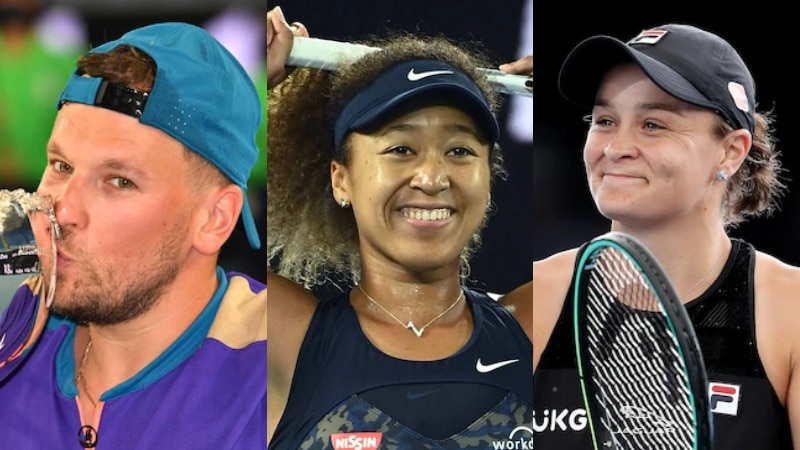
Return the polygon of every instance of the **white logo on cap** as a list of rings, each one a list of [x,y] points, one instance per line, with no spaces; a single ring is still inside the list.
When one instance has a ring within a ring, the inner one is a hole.
[[[407,76],[408,80],[413,81],[418,81],[425,78],[432,76],[438,75],[453,74],[454,72],[446,70],[437,70],[425,72],[416,73],[413,67],[409,72]]]
[[[728,90],[737,108],[747,113],[750,109],[748,100],[745,89],[741,84],[732,81],[728,83]]]
[[[647,44],[652,45],[656,43],[668,33],[668,30],[652,29],[642,31],[639,35],[638,35],[626,43],[629,45],[634,44]]]

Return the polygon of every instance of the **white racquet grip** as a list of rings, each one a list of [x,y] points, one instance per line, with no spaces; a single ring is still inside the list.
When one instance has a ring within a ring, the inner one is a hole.
[[[382,49],[364,45],[314,38],[295,36],[293,46],[286,65],[293,67],[304,67],[325,70],[335,71],[341,63],[357,59],[367,54]],[[494,69],[480,69],[486,76],[501,92],[511,95],[520,95],[532,97],[533,93],[531,82],[531,77],[507,73]]]

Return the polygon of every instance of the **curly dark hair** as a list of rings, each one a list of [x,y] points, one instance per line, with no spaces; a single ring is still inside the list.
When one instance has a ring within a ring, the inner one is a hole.
[[[268,93],[268,113],[267,236],[268,268],[309,288],[333,279],[356,284],[360,278],[361,266],[357,228],[352,210],[339,208],[333,197],[330,176],[330,165],[333,160],[347,166],[350,158],[349,138],[337,153],[334,142],[334,125],[337,117],[347,103],[381,73],[402,62],[415,59],[434,59],[449,63],[472,79],[485,96],[492,110],[496,112],[499,106],[499,95],[479,69],[492,66],[481,50],[467,47],[443,37],[396,34],[385,38],[365,40],[359,43],[382,49],[345,64],[336,72],[298,68],[282,83]],[[488,213],[461,254],[461,276],[469,275],[469,260],[480,245],[480,233],[487,223]],[[490,152],[491,183],[507,175],[500,147],[496,143]]]

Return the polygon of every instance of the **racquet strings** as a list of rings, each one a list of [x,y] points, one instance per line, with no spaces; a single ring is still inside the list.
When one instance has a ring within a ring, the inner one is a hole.
[[[695,448],[695,418],[692,395],[687,375],[687,369],[671,324],[650,284],[636,265],[621,250],[614,247],[601,247],[594,256],[595,260],[587,268],[585,342],[589,366],[589,381],[593,386],[593,394],[601,412],[599,419],[614,441],[618,450],[630,449],[677,450]]]

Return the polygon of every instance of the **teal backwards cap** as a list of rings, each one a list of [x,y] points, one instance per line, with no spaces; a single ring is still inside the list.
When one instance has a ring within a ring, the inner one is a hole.
[[[88,53],[104,53],[122,45],[130,45],[149,55],[157,66],[153,89],[147,93],[109,82],[105,79],[72,74],[58,101],[58,109],[66,102],[77,102],[106,108],[138,118],[140,123],[154,127],[166,133],[209,161],[242,189],[245,198],[242,213],[242,220],[250,245],[257,250],[261,244],[247,197],[247,183],[258,156],[256,136],[261,120],[261,105],[256,89],[251,78],[234,56],[204,29],[190,24],[173,22],[150,25],[130,31],[119,38],[92,49]]]

